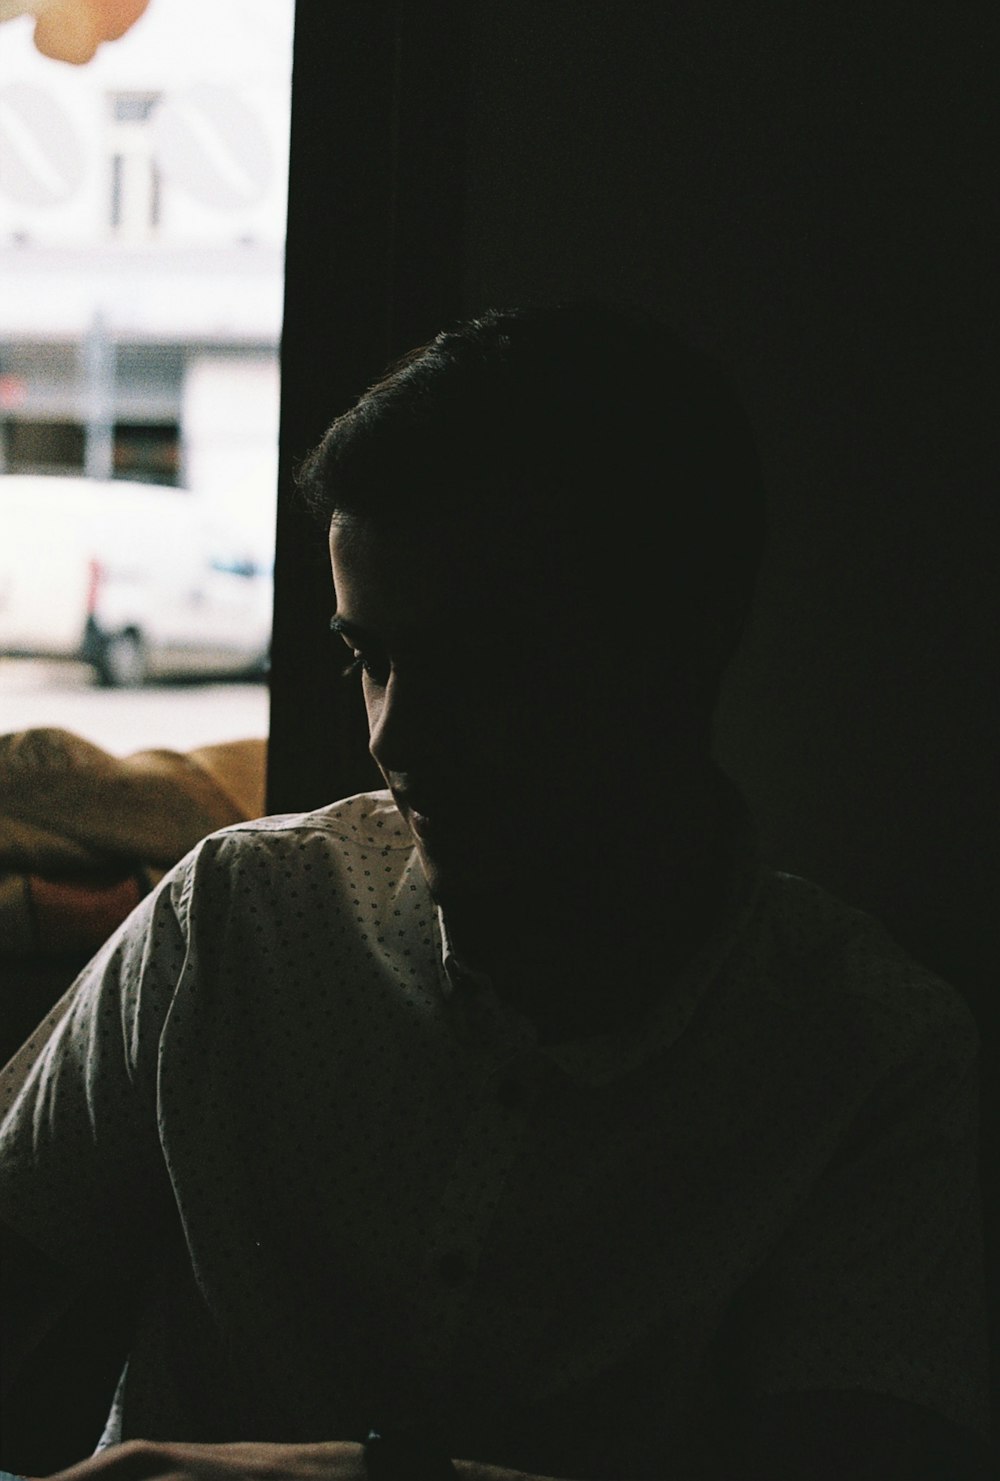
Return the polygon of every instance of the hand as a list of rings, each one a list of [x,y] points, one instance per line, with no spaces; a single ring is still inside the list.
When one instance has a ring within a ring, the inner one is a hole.
[[[352,1442],[330,1442],[311,1444],[278,1444],[259,1442],[220,1444],[190,1444],[131,1440],[109,1448],[57,1474],[48,1481],[366,1481],[362,1445]]]

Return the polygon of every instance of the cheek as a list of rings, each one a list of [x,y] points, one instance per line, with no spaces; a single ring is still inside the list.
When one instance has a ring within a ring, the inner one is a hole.
[[[474,735],[481,748],[493,755],[505,757],[511,765],[527,750],[533,750],[543,745],[551,726],[552,715],[543,695],[528,681],[502,682],[486,678],[465,706],[466,723],[470,736]]]
[[[376,731],[382,714],[381,692],[374,687],[367,678],[363,676],[361,681],[362,697],[368,725],[370,736]]]
[[[533,812],[564,809],[585,780],[588,784],[594,776],[594,761],[587,734],[586,704],[567,706],[565,695],[554,701],[552,697],[523,688],[481,712],[469,750],[475,754],[479,775],[495,784],[498,798],[507,797],[501,806],[515,808],[519,799]]]

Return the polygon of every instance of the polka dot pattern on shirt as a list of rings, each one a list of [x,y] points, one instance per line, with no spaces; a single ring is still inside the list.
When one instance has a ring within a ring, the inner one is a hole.
[[[762,868],[748,815],[736,813],[726,896],[712,937],[635,1024],[573,1043],[542,1044],[532,1023],[457,965],[407,832],[387,793],[370,793],[315,812],[241,823],[204,839],[133,913],[80,978],[43,1032],[4,1073],[9,1106],[0,1131],[0,1217],[71,1266],[108,1275],[151,1259],[147,1298],[123,1385],[122,1434],[179,1439],[359,1437],[371,1423],[437,1422],[457,1453],[552,1474],[658,1476],[679,1447],[711,1447],[720,1371],[751,1392],[857,1386],[922,1403],[962,1423],[986,1427],[982,1255],[975,1163],[977,1033],[959,995],[905,955],[876,922],[809,882]]]

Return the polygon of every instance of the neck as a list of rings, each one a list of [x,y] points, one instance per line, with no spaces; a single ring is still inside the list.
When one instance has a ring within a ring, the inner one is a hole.
[[[647,815],[634,830],[618,826],[612,839],[597,826],[588,832],[585,848],[547,870],[538,884],[520,883],[503,902],[493,896],[481,916],[472,908],[447,919],[459,958],[490,976],[499,994],[537,1023],[544,1040],[607,1032],[639,1015],[709,937],[723,890],[731,812],[724,778],[714,769],[708,785],[692,789],[683,807],[672,806],[665,816],[654,810],[654,828]]]

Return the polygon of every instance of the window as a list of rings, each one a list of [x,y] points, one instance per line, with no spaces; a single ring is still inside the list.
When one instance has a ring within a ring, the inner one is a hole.
[[[4,453],[5,471],[12,473],[46,474],[51,473],[82,472],[84,467],[85,443],[85,428],[82,424],[66,421],[36,421],[21,419],[9,423],[4,429]]]
[[[120,753],[146,745],[191,746],[231,735],[265,734],[276,487],[288,141],[295,0],[153,0],[128,32],[76,66],[41,55],[34,45],[31,14],[0,22],[0,671],[5,731],[41,724],[63,726]],[[75,585],[53,554],[66,533],[59,520],[36,532],[30,563],[17,561],[4,526],[5,510],[32,508],[33,486],[56,476],[96,509],[106,488],[109,510],[124,495],[142,503],[150,485],[170,490],[171,497],[149,496],[166,520],[201,512],[171,556],[162,551],[152,607],[125,612],[113,565],[94,544],[100,519],[80,525],[86,569],[102,572],[100,584],[77,582],[83,596],[107,595],[106,613],[83,609],[60,636],[13,623],[20,598],[47,618]],[[95,708],[117,674],[130,684],[129,707],[102,718]],[[128,663],[96,664],[128,630]],[[16,681],[17,665],[34,652],[36,681]],[[167,579],[184,555],[196,563],[168,590]],[[247,672],[254,663],[253,684],[214,683]]]
[[[180,458],[180,437],[178,423],[148,424],[116,423],[113,430],[113,472],[115,477],[172,486],[178,482]]]

